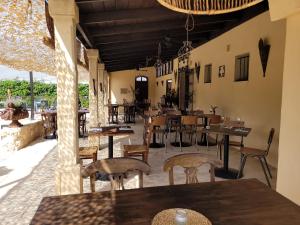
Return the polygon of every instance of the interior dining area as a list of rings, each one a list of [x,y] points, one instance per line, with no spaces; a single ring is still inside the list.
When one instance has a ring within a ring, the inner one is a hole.
[[[54,72],[57,79],[57,105],[55,111],[47,110],[41,112],[44,139],[53,139],[57,142],[54,153],[49,153],[29,177],[31,185],[24,183],[27,195],[36,200],[25,200],[34,206],[23,223],[20,217],[8,220],[19,224],[87,224],[120,225],[255,225],[300,225],[300,182],[299,119],[300,107],[298,99],[300,76],[300,0],[95,0],[41,0],[45,6],[45,16],[49,37],[46,41],[54,53]],[[88,107],[83,109],[79,104],[78,89],[79,77],[85,77],[88,84]],[[35,197],[33,183],[41,193]],[[83,64],[85,72],[79,69]]]

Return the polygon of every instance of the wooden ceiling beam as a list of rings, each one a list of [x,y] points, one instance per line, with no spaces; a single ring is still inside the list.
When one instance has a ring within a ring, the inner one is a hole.
[[[180,18],[185,18],[185,15],[167,9],[163,7],[158,7],[154,8],[144,8],[120,10],[106,11],[99,13],[95,13],[85,14],[81,15],[80,19],[83,24],[88,25],[98,25],[96,26],[105,25],[111,23],[115,23],[115,22],[124,24],[141,21],[140,22],[147,20],[148,22],[153,21],[158,21],[175,19]]]
[[[124,35],[117,35],[113,36],[110,38],[96,38],[94,39],[95,45],[108,45],[113,44],[126,43],[140,41],[157,41],[161,40],[162,41],[169,38],[169,39],[173,41],[182,43],[182,39],[186,37],[186,33],[182,32],[169,32],[168,34],[161,32],[157,32],[159,33],[154,33],[146,34],[142,33],[136,34],[129,34],[124,37]],[[206,34],[210,32],[214,32],[219,29],[216,28],[215,29],[205,30],[196,30],[190,33],[189,36],[193,39],[207,39],[207,38]]]
[[[92,38],[101,37],[109,39],[111,35],[112,36],[117,35],[122,35],[143,33],[164,32],[168,33],[171,32],[185,32],[185,27],[184,29],[185,21],[179,22],[177,20],[173,21],[165,21],[164,23],[158,22],[151,23],[145,24],[120,25],[118,26],[111,26],[107,28],[100,28],[102,29],[92,28],[94,29],[89,28],[90,32],[90,34],[94,37]],[[209,23],[195,22],[195,30],[200,29],[208,30],[211,29],[222,29],[223,26],[224,28],[224,23],[234,20],[232,19],[227,19],[229,20],[216,21]]]

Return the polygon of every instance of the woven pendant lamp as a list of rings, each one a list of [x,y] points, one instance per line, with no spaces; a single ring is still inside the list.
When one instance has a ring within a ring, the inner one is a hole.
[[[160,4],[172,10],[183,13],[199,15],[212,15],[219,14],[228,13],[240,10],[254,5],[258,3],[264,1],[262,0],[157,0]]]

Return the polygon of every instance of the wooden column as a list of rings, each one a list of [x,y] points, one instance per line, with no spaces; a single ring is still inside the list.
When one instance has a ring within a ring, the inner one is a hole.
[[[57,83],[57,114],[58,136],[58,165],[56,171],[56,185],[57,193],[61,195],[66,194],[71,194],[80,193],[82,190],[82,180],[80,172],[80,165],[78,162],[78,78],[76,52],[76,44],[75,40],[76,30],[76,25],[78,22],[78,9],[74,0],[49,0],[49,11],[54,21],[55,33],[55,52]]]

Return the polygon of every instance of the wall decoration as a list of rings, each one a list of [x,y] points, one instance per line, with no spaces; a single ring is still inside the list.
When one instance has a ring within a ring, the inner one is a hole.
[[[199,63],[195,63],[195,69],[197,81],[199,84],[200,70],[200,63],[198,62]]]
[[[156,83],[157,87],[158,85],[158,80]]]
[[[101,81],[100,84],[100,91],[103,92],[103,86]]]
[[[93,85],[94,93],[95,97],[97,95],[96,86],[96,82],[94,78],[93,80]]]
[[[225,77],[225,65],[221,65],[223,66],[219,66],[218,76],[221,78],[221,77]]]
[[[123,94],[127,94],[129,92],[127,88],[120,88],[120,93]]]
[[[164,84],[164,81],[162,79],[161,83],[163,87]]]
[[[260,39],[258,44],[260,57],[263,70],[263,75],[265,78],[265,74],[267,66],[268,58],[269,56],[270,46],[267,42],[266,40]]]
[[[174,71],[175,85],[177,81],[177,70]]]

